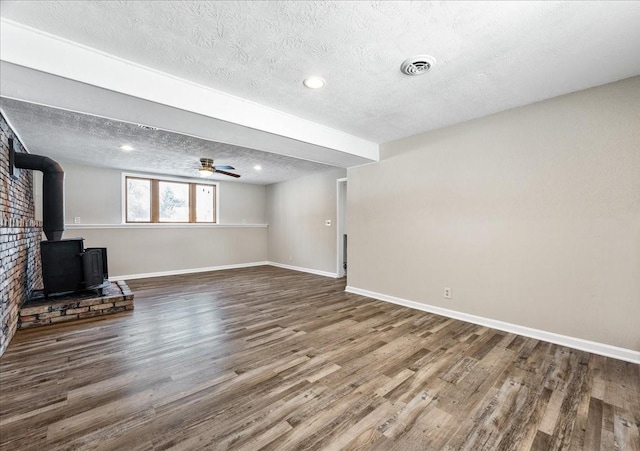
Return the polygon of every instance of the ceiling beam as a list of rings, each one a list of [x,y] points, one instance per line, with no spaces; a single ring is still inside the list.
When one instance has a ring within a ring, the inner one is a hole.
[[[0,29],[0,58],[3,62],[1,77],[1,96],[131,122],[136,122],[176,132],[344,167],[367,163],[379,160],[379,148],[378,144],[280,111],[151,69],[34,29],[3,18]],[[203,124],[202,130],[184,129],[197,114]],[[136,103],[140,106],[137,116],[140,120],[132,120],[128,105]],[[96,97],[110,98],[113,104],[93,102]],[[165,117],[157,113],[169,109],[174,113]],[[211,132],[210,125],[223,129],[222,133]],[[181,120],[174,120],[179,111],[187,115]],[[80,90],[92,92],[91,96],[79,95]],[[143,102],[150,108],[150,113],[144,114]],[[169,125],[166,117],[175,117]],[[209,130],[208,136],[201,136],[204,130]],[[31,83],[23,77],[31,78]]]

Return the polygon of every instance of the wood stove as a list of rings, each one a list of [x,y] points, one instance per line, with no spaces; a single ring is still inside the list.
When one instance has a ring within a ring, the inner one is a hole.
[[[9,138],[9,173],[15,178],[17,168],[35,170],[43,172],[43,230],[48,240],[40,242],[43,282],[44,287],[43,291],[45,298],[54,293],[64,293],[76,291],[97,290],[99,294],[103,295],[103,289],[109,287],[106,248],[90,248],[84,249],[83,238],[62,239],[64,229],[64,171],[58,163],[48,157],[14,152],[13,139]]]
[[[109,286],[106,248],[84,248],[82,237],[52,241],[41,241],[42,272],[45,298],[54,293],[90,290],[96,290],[102,295],[102,289]]]

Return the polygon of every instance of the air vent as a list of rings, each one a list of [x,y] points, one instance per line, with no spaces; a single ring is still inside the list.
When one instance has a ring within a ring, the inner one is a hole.
[[[419,55],[407,59],[402,63],[401,68],[401,72],[407,75],[412,76],[422,75],[429,71],[435,63],[435,59],[433,57],[426,55]]]
[[[154,131],[158,130],[158,128],[146,125],[140,124],[138,124],[138,127],[145,130],[150,130]]]

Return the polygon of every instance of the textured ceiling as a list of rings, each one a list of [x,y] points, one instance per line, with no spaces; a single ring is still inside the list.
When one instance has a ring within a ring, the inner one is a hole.
[[[291,2],[117,1],[2,1],[1,12],[3,17],[131,61],[377,142],[384,142],[560,95],[640,74],[640,2],[393,2],[389,1],[355,2],[300,1]],[[402,60],[415,54],[431,54],[438,62],[426,76],[407,77],[398,72]],[[310,74],[319,74],[327,80],[327,86],[318,92],[302,88],[301,79]]]
[[[237,146],[214,142],[161,130],[144,130],[133,124],[8,99],[0,98],[0,107],[30,152],[45,155],[57,160],[92,166],[116,168],[129,171],[190,177],[198,177],[199,158],[204,157],[213,158],[216,165],[231,165],[242,178],[238,179],[218,174],[206,179],[259,184],[270,184],[334,168],[327,165]],[[126,153],[119,148],[124,144],[130,144],[135,150]],[[254,169],[254,165],[262,165],[261,172]]]

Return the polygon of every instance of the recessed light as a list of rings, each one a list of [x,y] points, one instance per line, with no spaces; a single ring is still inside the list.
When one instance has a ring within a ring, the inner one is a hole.
[[[263,170],[261,169],[263,168],[259,165],[255,165],[254,168],[254,170],[259,171]]]
[[[316,76],[312,76],[305,79],[304,79],[303,83],[307,88],[314,89],[318,89],[322,88],[325,84],[325,80],[321,78]]]
[[[131,151],[135,149],[131,146],[132,145],[127,144],[125,144],[120,146],[120,149],[124,151]]]

